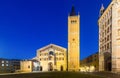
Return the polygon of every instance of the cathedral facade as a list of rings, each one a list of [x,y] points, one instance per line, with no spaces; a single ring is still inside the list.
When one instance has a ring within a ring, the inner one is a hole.
[[[66,71],[67,69],[67,59],[66,55],[67,51],[66,48],[64,48],[54,44],[50,44],[50,45],[44,47],[37,50],[37,54],[36,59],[37,60],[40,62],[40,66],[42,70],[40,71]]]

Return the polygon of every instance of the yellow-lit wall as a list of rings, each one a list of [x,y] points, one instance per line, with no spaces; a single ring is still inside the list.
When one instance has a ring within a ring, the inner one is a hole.
[[[20,62],[21,68],[21,72],[32,72],[32,61],[29,61],[25,60],[27,61],[22,61]]]
[[[76,16],[68,16],[68,70],[71,71],[79,71],[79,66],[80,68],[79,64],[80,66],[80,60],[79,62],[80,58],[80,44],[79,46],[80,42],[80,38],[79,40],[80,32],[80,27],[79,29],[80,23],[80,16],[78,15],[74,15]]]
[[[80,66],[81,71],[85,71],[90,72],[95,71],[99,71],[99,54],[97,53],[92,55],[91,55],[86,58],[82,60],[81,61],[81,68]]]

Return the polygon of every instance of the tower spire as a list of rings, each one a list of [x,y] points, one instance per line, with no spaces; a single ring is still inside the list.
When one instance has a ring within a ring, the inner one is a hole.
[[[73,4],[70,14],[70,16],[75,16],[76,14],[74,5]]]
[[[104,6],[102,2],[101,7],[101,9],[104,10]]]
[[[103,4],[101,4],[101,7],[99,15],[100,16],[103,14],[105,9]]]

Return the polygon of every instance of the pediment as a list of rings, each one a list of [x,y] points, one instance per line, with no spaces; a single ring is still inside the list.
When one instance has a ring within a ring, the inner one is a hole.
[[[50,44],[48,45],[43,47],[37,50],[38,51],[43,51],[51,49],[56,49],[54,50],[63,51],[61,52],[66,51],[66,48],[64,48],[60,46],[54,44]]]

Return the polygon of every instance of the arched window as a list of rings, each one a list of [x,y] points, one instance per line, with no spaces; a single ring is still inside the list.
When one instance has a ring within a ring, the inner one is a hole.
[[[51,51],[50,50],[49,55],[54,55],[54,53],[55,52]]]
[[[52,60],[52,56],[49,56],[49,60]]]
[[[29,64],[28,67],[29,68],[30,68]]]

